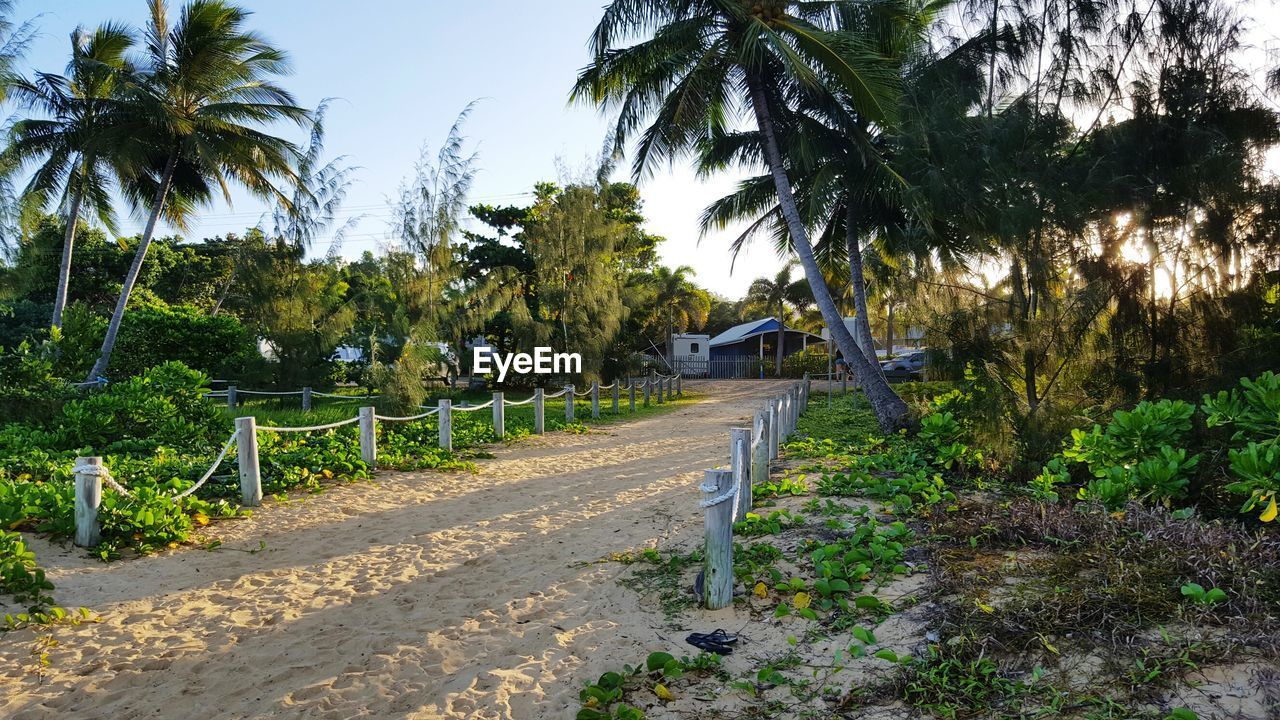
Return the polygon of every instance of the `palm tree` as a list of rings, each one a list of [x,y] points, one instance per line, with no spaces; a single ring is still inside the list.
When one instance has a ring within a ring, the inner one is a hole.
[[[659,265],[649,276],[647,280],[653,291],[654,318],[666,326],[668,362],[670,367],[675,368],[674,334],[677,328],[687,329],[692,326],[700,326],[705,323],[710,309],[710,296],[688,279],[694,271],[690,266],[680,266],[674,269]]]
[[[43,158],[21,195],[24,206],[43,212],[54,202],[63,212],[66,227],[51,322],[52,327],[60,327],[68,294],[73,251],[79,219],[84,211],[92,212],[107,229],[115,233],[116,226],[112,200],[112,184],[124,175],[124,146],[108,141],[112,124],[120,122],[119,91],[129,81],[132,69],[124,56],[134,42],[132,31],[120,25],[106,24],[89,33],[78,27],[71,35],[72,52],[66,76],[40,72],[32,79],[18,78],[11,83],[10,92],[21,105],[46,117],[19,119],[11,129],[9,148],[5,149],[4,165],[17,169]]]
[[[864,258],[878,254],[869,239],[892,240],[887,246],[895,252],[922,255],[945,264],[957,264],[975,250],[957,241],[972,241],[962,233],[943,232],[922,198],[937,194],[935,189],[915,187],[931,177],[927,172],[909,173],[930,160],[913,156],[936,143],[922,136],[932,128],[965,124],[965,115],[977,101],[972,71],[989,45],[982,34],[940,55],[930,51],[924,34],[944,4],[922,0],[916,4],[905,3],[891,13],[878,3],[854,8],[840,14],[840,27],[862,34],[885,54],[898,58],[902,69],[904,119],[892,126],[873,124],[832,94],[818,92],[802,96],[794,109],[787,109],[788,141],[798,147],[789,154],[798,203],[817,240],[813,251],[827,274],[847,281],[855,319],[855,338],[880,375],[872,339]],[[734,193],[711,204],[702,215],[703,233],[744,220],[752,221],[731,245],[735,257],[754,236],[769,233],[780,256],[789,256],[794,249],[770,174],[745,179]],[[731,165],[750,165],[762,143],[759,132],[742,132],[714,138],[699,150],[699,172],[707,175]],[[900,172],[913,175],[910,184]]]
[[[640,134],[633,169],[637,177],[723,133],[741,109],[753,116],[760,135],[757,157],[768,167],[784,222],[817,304],[833,338],[863,386],[883,430],[900,428],[909,422],[909,409],[884,381],[876,382],[876,368],[862,353],[844,321],[825,282],[794,193],[780,138],[792,96],[823,91],[835,93],[873,123],[891,122],[896,90],[893,64],[855,34],[834,32],[838,11],[853,6],[851,2],[784,2],[780,0],[613,0],[591,38],[593,61],[580,75],[572,97],[619,110],[615,139],[619,150],[633,134]],[[631,36],[650,36],[634,45],[620,46]]]
[[[33,22],[15,23],[12,19],[14,0],[0,0],[0,103],[6,102],[12,85],[18,78],[15,67],[24,54],[34,33]],[[14,249],[11,242],[18,234],[15,221],[20,217],[16,209],[17,204],[13,190],[11,175],[14,169],[11,164],[0,164],[0,257],[5,256]]]
[[[290,197],[272,185],[274,179],[296,184],[295,162],[299,154],[295,145],[254,127],[282,120],[304,123],[310,115],[272,79],[288,71],[287,55],[244,27],[250,13],[220,0],[193,0],[183,8],[176,24],[170,26],[165,0],[151,0],[151,19],[146,34],[146,55],[139,82],[130,87],[128,100],[135,120],[127,132],[114,136],[117,143],[146,145],[149,167],[126,189],[135,205],[148,211],[148,220],[106,332],[100,354],[87,378],[92,381],[106,371],[129,298],[136,283],[161,215],[181,226],[196,206],[209,202],[218,188],[230,203],[229,186],[233,180],[257,195],[290,207]]]
[[[781,377],[785,346],[786,322],[789,314],[788,309],[804,307],[813,301],[806,279],[792,280],[793,263],[788,263],[772,278],[758,278],[750,284],[746,297],[746,306],[753,311],[767,313],[775,318],[778,324],[777,338],[775,344],[775,375]]]

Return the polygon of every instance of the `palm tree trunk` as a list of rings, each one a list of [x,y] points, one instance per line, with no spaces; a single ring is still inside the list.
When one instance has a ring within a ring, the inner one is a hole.
[[[876,372],[884,376],[874,349],[872,332],[870,327],[862,256],[854,221],[856,212],[851,202],[847,210],[846,225],[846,242],[851,274],[850,278],[855,308],[858,335],[867,341],[862,347],[863,353],[874,366]]]
[[[139,276],[172,182],[178,156],[175,150],[168,158],[148,221],[143,235],[125,279],[102,345],[99,357],[85,380],[90,383],[104,374],[108,366],[127,304]]]
[[[62,325],[62,317],[67,301],[71,268],[72,257],[79,215],[84,195],[82,188],[74,197],[68,214],[64,237],[64,242],[51,321],[52,327],[59,329]]]
[[[894,322],[894,304],[892,296],[888,296],[886,307],[886,316],[885,339],[886,352],[890,355],[894,354],[893,348],[895,343]]]
[[[909,425],[910,421],[908,406],[893,390],[882,375],[878,374],[862,352],[846,326],[836,306],[819,267],[795,201],[791,185],[785,169],[772,122],[767,99],[757,78],[751,77],[748,81],[753,107],[759,129],[763,135],[765,154],[774,182],[783,216],[786,221],[795,251],[805,272],[816,303],[836,343],[863,389],[883,431],[894,432]]]

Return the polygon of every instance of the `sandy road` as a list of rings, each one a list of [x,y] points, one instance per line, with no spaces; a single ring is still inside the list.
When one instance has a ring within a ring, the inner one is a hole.
[[[616,585],[620,564],[593,562],[612,552],[649,545],[701,523],[696,486],[703,469],[727,462],[729,427],[744,424],[781,382],[687,382],[704,400],[670,412],[584,435],[552,434],[500,448],[475,474],[385,473],[373,483],[346,486],[290,503],[269,505],[249,521],[220,523],[211,534],[224,544],[217,552],[188,549],[121,563],[101,564],[59,546],[35,541],[41,564],[49,568],[60,604],[93,608],[103,622],[51,630],[56,641],[43,674],[35,673],[31,653],[43,633],[30,630],[0,634],[0,718],[180,717],[185,718],[571,718],[582,679],[643,656],[643,648],[664,642],[650,612],[640,611],[635,594]]]

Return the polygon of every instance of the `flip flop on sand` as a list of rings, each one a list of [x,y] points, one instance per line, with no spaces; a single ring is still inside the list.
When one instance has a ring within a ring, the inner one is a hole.
[[[686,638],[686,642],[702,650],[722,655],[732,654],[734,644],[738,643],[738,637],[727,633],[720,628],[711,633],[692,633]]]

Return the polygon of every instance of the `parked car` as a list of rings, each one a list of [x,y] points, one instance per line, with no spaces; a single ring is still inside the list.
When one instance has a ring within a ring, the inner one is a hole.
[[[882,362],[881,367],[887,379],[904,381],[909,380],[922,380],[926,363],[926,349],[919,349]]]

